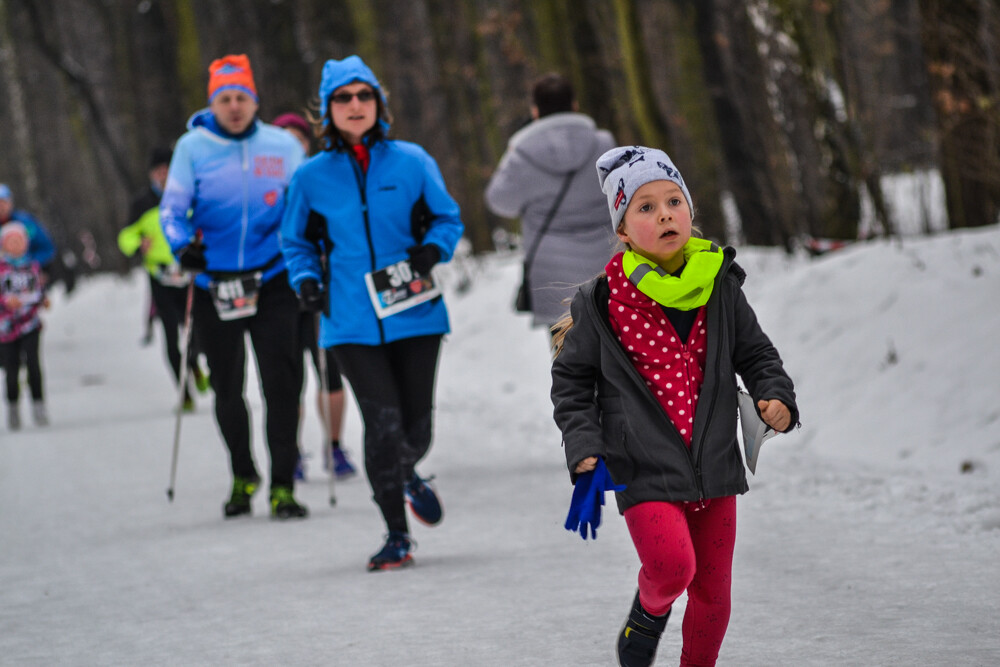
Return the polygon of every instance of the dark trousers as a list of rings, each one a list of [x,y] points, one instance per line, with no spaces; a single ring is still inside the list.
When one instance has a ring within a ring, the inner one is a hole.
[[[163,327],[165,346],[167,357],[176,383],[180,380],[181,360],[181,351],[180,330],[184,323],[186,304],[187,287],[177,287],[165,286],[150,275],[151,298]],[[188,362],[189,368],[194,369],[198,353],[192,337],[192,342],[189,346],[188,355]]]
[[[226,321],[220,320],[208,291],[196,288],[194,302],[195,334],[209,367],[211,384],[215,397],[215,414],[221,433],[230,453],[233,476],[253,477],[258,475],[252,456],[250,416],[244,393],[247,361],[245,335],[249,334],[258,369],[265,405],[265,434],[271,461],[271,486],[293,487],[293,476],[298,454],[297,445],[299,398],[303,376],[303,359],[298,339],[298,299],[288,283],[286,273],[281,273],[260,287],[257,312],[250,317]]]
[[[390,531],[408,532],[404,501],[404,483],[413,475],[415,464],[425,456],[431,444],[434,385],[441,335],[433,335],[405,339],[378,346],[347,344],[332,348],[344,376],[351,386],[364,422],[365,467],[375,500]]]
[[[12,341],[0,344],[6,379],[6,397],[9,404],[18,402],[20,393],[19,382],[20,369],[23,363],[27,367],[29,385],[33,401],[43,401],[43,384],[39,353],[41,326],[32,331]]]

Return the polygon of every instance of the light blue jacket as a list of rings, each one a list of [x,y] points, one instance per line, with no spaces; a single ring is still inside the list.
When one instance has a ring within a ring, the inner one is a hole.
[[[218,126],[212,113],[206,109],[194,115],[188,123],[189,131],[180,138],[174,152],[160,208],[161,224],[172,251],[176,254],[193,240],[197,232],[201,231],[209,273],[235,273],[266,267],[263,277],[264,283],[285,269],[278,241],[278,231],[285,206],[287,185],[304,158],[302,147],[288,131],[257,121],[238,138],[228,134]],[[199,287],[208,288],[209,276],[201,273],[195,281]]]
[[[281,229],[282,249],[295,290],[308,277],[322,282],[319,247],[305,236],[311,211],[324,217],[329,243],[329,287],[331,316],[322,318],[320,340],[323,347],[349,343],[376,345],[416,336],[447,333],[450,329],[444,300],[440,297],[379,320],[368,295],[364,275],[409,257],[405,249],[419,243],[412,226],[413,209],[421,199],[426,203],[431,218],[422,242],[437,245],[443,262],[449,260],[464,230],[458,205],[448,192],[437,164],[422,147],[408,142],[389,140],[376,142],[370,149],[370,166],[364,174],[353,156],[344,151],[326,150],[306,161],[293,177]]]

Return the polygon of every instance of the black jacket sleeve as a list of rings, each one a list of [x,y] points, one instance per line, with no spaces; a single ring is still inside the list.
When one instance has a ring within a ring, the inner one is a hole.
[[[748,391],[755,401],[777,399],[787,406],[791,414],[789,432],[799,423],[799,415],[792,380],[785,371],[779,353],[760,326],[755,313],[747,301],[741,287],[733,284],[735,311],[735,347],[733,357],[734,368],[743,380]]]
[[[562,350],[553,362],[551,372],[552,380],[551,397],[554,407],[554,418],[562,433],[568,467],[574,481],[576,476],[574,471],[578,463],[589,456],[605,456],[605,448],[596,396],[597,381],[600,370],[600,342],[595,326],[587,312],[584,291],[578,291],[571,304],[571,315],[574,323],[566,335]]]

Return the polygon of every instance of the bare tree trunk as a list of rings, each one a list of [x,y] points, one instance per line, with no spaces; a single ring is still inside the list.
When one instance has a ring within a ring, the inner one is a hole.
[[[36,2],[27,2],[26,6],[36,45],[40,51],[65,78],[82,100],[91,117],[95,133],[110,158],[118,177],[132,191],[137,185],[124,154],[110,127],[107,115],[98,103],[94,91],[94,86],[84,68],[67,53],[61,51],[56,40],[49,37],[46,33],[46,24],[51,22],[51,16],[44,17]]]
[[[31,145],[29,116],[25,101],[24,89],[19,78],[16,44],[12,37],[8,20],[6,0],[0,0],[0,42],[5,46],[0,46],[0,69],[7,92],[7,104],[11,118],[11,125],[14,148],[12,152],[21,169],[21,176],[28,208],[36,211],[44,218],[48,217],[43,198],[39,190],[39,182],[36,159]]]
[[[1000,29],[1000,11],[996,4],[972,0],[921,0],[923,27],[922,36],[938,119],[941,147],[941,168],[946,190],[947,209],[951,227],[971,227],[995,224],[1000,210],[1000,110],[995,39]]]
[[[767,100],[768,82],[758,55],[756,40],[744,3],[733,0],[707,0],[697,3],[697,31],[705,65],[705,76],[713,100],[729,187],[739,210],[743,235],[749,244],[787,246],[796,228],[793,203],[789,190],[791,185],[785,151],[779,142],[780,131],[775,122]]]

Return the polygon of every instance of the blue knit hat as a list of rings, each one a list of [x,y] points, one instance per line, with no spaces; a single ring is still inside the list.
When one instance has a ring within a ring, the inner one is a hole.
[[[328,121],[326,117],[331,97],[335,90],[345,85],[356,82],[361,82],[369,85],[379,94],[384,108],[387,103],[378,80],[373,72],[358,55],[352,55],[342,60],[329,59],[324,65],[318,92],[321,104],[321,112],[324,117],[324,126]],[[387,130],[388,126],[383,120],[379,120]]]
[[[0,199],[7,200],[12,200],[12,192],[9,186],[5,184],[0,183]]]
[[[679,186],[686,200],[693,219],[694,209],[691,196],[681,175],[668,155],[661,150],[639,146],[615,147],[608,151],[597,160],[596,166],[601,186],[608,199],[609,210],[612,220],[612,227],[616,232],[634,193],[644,184],[658,180],[672,181]]]

